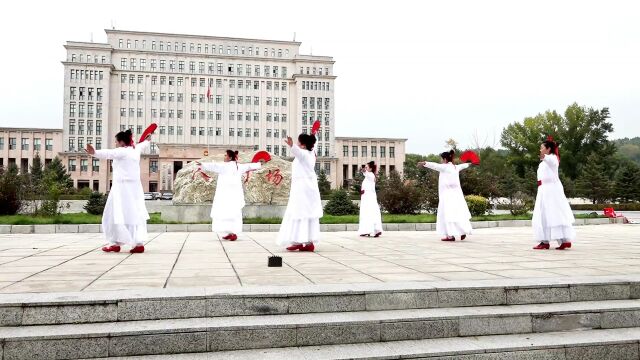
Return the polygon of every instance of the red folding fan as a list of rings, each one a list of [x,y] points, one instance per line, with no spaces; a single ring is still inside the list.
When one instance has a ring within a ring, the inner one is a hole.
[[[253,157],[252,161],[250,162],[255,163],[263,160],[266,162],[270,161],[271,159],[271,157],[269,153],[265,151],[258,151]]]
[[[479,165],[480,163],[480,158],[478,154],[473,151],[469,150],[464,152],[459,157],[461,162],[465,163],[469,162],[475,165]]]
[[[311,130],[311,134],[314,135],[319,131],[321,125],[321,121],[320,120],[316,120],[313,125]]]
[[[151,123],[145,130],[142,134],[138,143],[140,143],[144,141],[148,135],[152,134],[157,128],[158,127],[156,123]]]

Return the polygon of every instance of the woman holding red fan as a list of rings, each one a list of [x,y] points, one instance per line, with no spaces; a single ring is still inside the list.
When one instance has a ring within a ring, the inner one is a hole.
[[[226,150],[224,162],[220,163],[210,162],[201,163],[197,162],[199,172],[206,171],[218,174],[217,183],[210,215],[212,219],[212,231],[216,233],[221,234],[223,239],[231,241],[237,240],[237,234],[241,233],[243,225],[242,210],[245,205],[242,177],[244,173],[260,169],[261,163],[238,164],[238,151]]]
[[[437,213],[436,231],[443,236],[442,241],[455,241],[457,235],[463,241],[472,231],[472,227],[470,222],[471,216],[460,185],[459,172],[469,167],[469,163],[454,165],[453,161],[454,155],[454,150],[440,154],[442,160],[440,164],[432,162],[420,162],[419,165],[439,172],[439,201]]]
[[[277,243],[282,246],[286,246],[288,251],[306,251],[313,252],[320,237],[320,219],[323,215],[323,211],[315,168],[316,156],[314,149],[316,140],[315,131],[311,135],[304,133],[299,135],[297,144],[294,144],[291,137],[286,138],[286,143],[291,149],[291,154],[295,157],[292,164],[292,174],[290,194],[287,206],[277,238]],[[314,130],[319,126],[314,123]]]
[[[116,149],[95,150],[89,143],[86,149],[87,153],[96,158],[112,160],[113,175],[112,184],[104,210],[102,221],[102,229],[110,245],[101,249],[106,252],[119,252],[124,244],[131,246],[131,253],[144,253],[144,243],[147,239],[147,221],[149,217],[144,200],[144,195],[140,177],[140,159],[141,153],[150,147],[149,135],[145,136],[144,140],[134,147],[131,130],[116,133]]]
[[[373,233],[375,238],[382,235],[382,224],[380,207],[378,203],[375,185],[376,183],[376,173],[377,167],[374,161],[371,161],[363,166],[362,170],[364,177],[361,188],[361,196],[358,233],[362,236],[369,236]]]
[[[534,249],[538,250],[549,249],[551,240],[556,240],[560,246],[555,249],[563,250],[571,247],[571,240],[575,238],[575,231],[572,225],[575,220],[568,201],[565,195],[563,186],[560,180],[558,171],[560,158],[557,143],[549,136],[540,146],[540,163],[537,171],[538,189],[532,220],[535,240],[541,242]]]

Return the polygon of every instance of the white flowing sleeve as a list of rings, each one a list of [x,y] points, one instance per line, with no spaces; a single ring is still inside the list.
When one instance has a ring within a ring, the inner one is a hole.
[[[222,172],[224,167],[223,168],[223,164],[212,162],[208,162],[204,163],[201,163],[202,170],[209,172],[218,173]]]
[[[464,163],[462,164],[456,165],[456,167],[457,167],[459,171],[464,170],[470,167],[471,164],[469,163]]]
[[[306,151],[297,146],[299,145],[294,144],[291,148],[291,152],[294,156],[295,157],[301,159],[303,158],[303,151]]]
[[[375,182],[375,175],[371,172],[367,172],[369,171],[365,172],[364,173],[364,177],[371,180]]]
[[[252,163],[238,164],[239,170],[243,173],[248,171],[257,170],[261,168],[262,164],[258,162],[256,163]]]
[[[108,159],[110,160],[117,159],[121,158],[125,156],[124,152],[118,149],[105,149],[101,150],[96,150],[94,155],[92,156],[99,159]]]
[[[135,149],[140,153],[142,153],[146,151],[150,148],[150,141],[146,140],[136,145],[135,144]]]
[[[440,164],[432,162],[425,162],[424,167],[427,168],[440,172],[446,171],[447,170],[447,166],[444,164]]]
[[[548,154],[544,156],[543,161],[553,168],[557,168],[559,165],[559,161],[556,155],[554,154]]]

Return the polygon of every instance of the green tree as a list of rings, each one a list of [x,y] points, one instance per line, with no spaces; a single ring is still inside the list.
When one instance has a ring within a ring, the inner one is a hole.
[[[95,215],[102,215],[107,201],[107,196],[101,193],[97,192],[92,192],[88,201],[84,208],[87,213]]]
[[[417,181],[403,180],[396,170],[390,172],[389,177],[380,183],[380,190],[378,193],[378,199],[382,208],[386,211],[392,214],[413,214],[417,213],[423,208],[425,199],[425,194],[421,191],[421,187],[417,185]]]
[[[0,215],[15,215],[20,209],[22,205],[22,198],[21,200],[23,186],[22,185],[22,180],[17,167],[14,163],[11,163],[6,170],[0,169]]]
[[[73,187],[73,181],[71,177],[68,173],[65,167],[62,163],[60,159],[56,156],[48,166],[46,166],[43,175],[45,179],[47,188],[50,188],[51,184],[54,183],[58,185],[59,190],[63,192],[67,191]]]
[[[358,206],[351,200],[348,193],[343,189],[338,189],[333,191],[330,199],[325,206],[324,211],[327,214],[336,216],[347,215],[353,215],[358,214],[359,210]]]
[[[43,176],[44,178],[43,170],[43,166],[40,155],[36,154],[34,158],[30,167],[30,169],[31,181],[33,186],[38,187],[42,184]]]
[[[523,177],[527,169],[533,169],[537,168],[540,143],[549,135],[553,136],[554,140],[560,144],[561,161],[560,168],[572,181],[579,177],[580,165],[585,163],[589,155],[595,152],[606,153],[615,153],[615,145],[608,140],[608,136],[613,130],[613,126],[609,121],[610,114],[608,108],[597,109],[582,107],[575,103],[567,108],[563,116],[555,111],[548,111],[543,114],[525,118],[522,122],[518,122],[508,125],[501,134],[501,144],[510,152],[509,160],[516,168],[517,174]]]
[[[615,198],[622,202],[640,201],[640,167],[634,163],[629,162],[624,165],[621,168],[617,173],[615,179],[614,192]]]
[[[319,190],[321,195],[326,195],[330,194],[331,190],[331,184],[328,179],[324,170],[321,170],[319,175],[318,178],[318,184]]]
[[[354,177],[352,181],[350,189],[353,194],[360,194],[362,183],[364,180],[364,175],[359,170]]]
[[[586,162],[582,168],[580,177],[576,180],[576,191],[578,195],[590,199],[594,204],[599,203],[603,203],[607,201],[611,198],[611,184],[604,170],[603,159],[595,153],[593,153],[588,157]]]

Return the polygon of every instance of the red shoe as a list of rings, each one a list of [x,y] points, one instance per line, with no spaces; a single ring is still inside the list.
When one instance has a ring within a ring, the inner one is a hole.
[[[442,238],[441,241],[455,241],[455,237],[444,237],[446,238]]]
[[[302,244],[295,244],[286,248],[289,251],[295,251],[300,250],[305,246]]]
[[[120,246],[116,245],[112,245],[110,246],[106,246],[102,248],[102,251],[107,252],[120,252],[121,249]]]
[[[382,232],[379,232],[375,234],[374,237],[377,238],[381,236],[382,234]]]
[[[461,238],[461,240],[465,240],[467,236],[466,235],[462,235]]]
[[[564,250],[570,248],[571,248],[571,242],[563,242],[560,246],[555,249],[558,250]]]
[[[223,239],[231,241],[233,241],[237,240],[237,236],[238,235],[232,233],[228,234],[229,235],[223,237]]]
[[[300,251],[309,252],[314,252],[315,248],[314,244],[312,243],[307,243],[309,244],[305,244],[300,250]]]
[[[549,243],[547,243],[541,242],[541,243],[534,247],[533,249],[537,250],[550,249],[550,247]]]
[[[143,245],[140,245],[136,246],[130,250],[130,253],[144,253],[144,251],[145,249]]]
[[[230,238],[232,234],[229,234],[223,237],[221,238],[225,240],[230,240]]]

